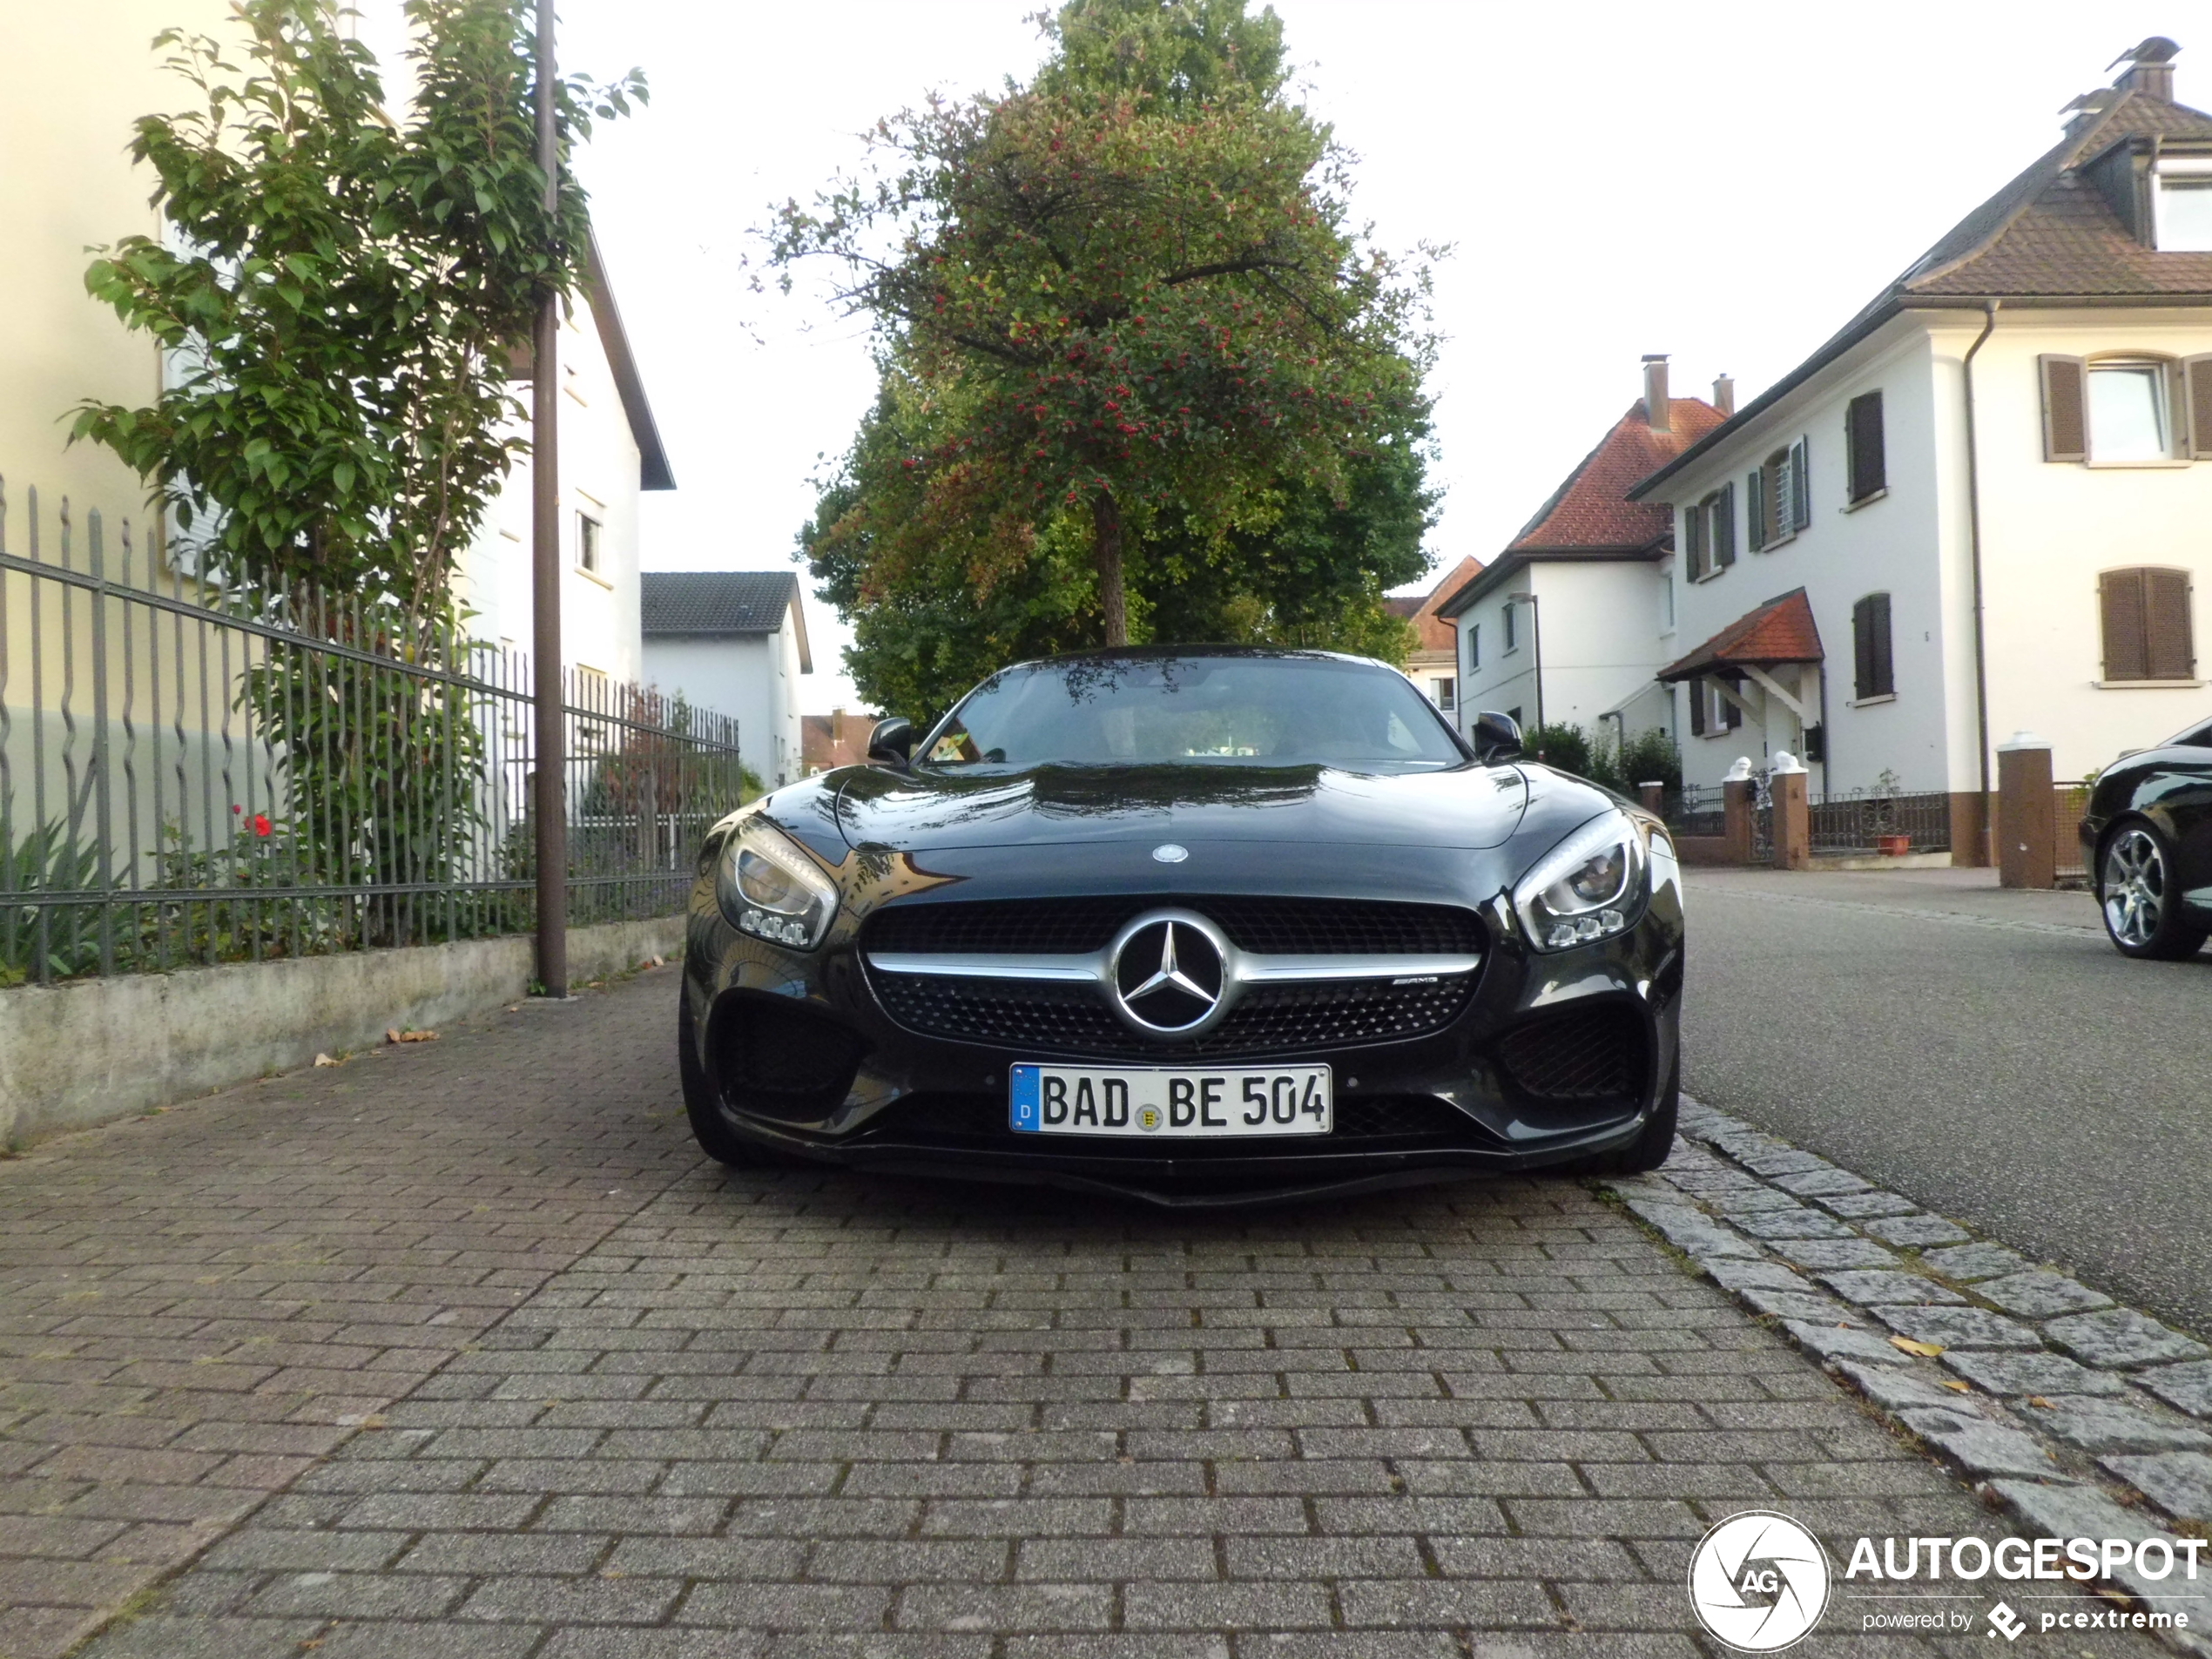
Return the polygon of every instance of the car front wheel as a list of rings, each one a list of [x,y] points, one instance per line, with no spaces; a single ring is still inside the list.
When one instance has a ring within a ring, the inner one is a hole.
[[[2100,866],[2099,895],[2105,924],[2113,943],[2124,954],[2141,959],[2175,960],[2192,956],[2206,941],[2206,931],[2188,922],[2182,910],[2172,847],[2155,826],[2143,819],[2124,821],[2106,840]]]
[[[734,1135],[723,1113],[716,1090],[699,1058],[695,1024],[688,988],[680,987],[678,1031],[679,1071],[688,1119],[698,1145],[711,1158],[733,1169],[753,1160],[750,1150]]]

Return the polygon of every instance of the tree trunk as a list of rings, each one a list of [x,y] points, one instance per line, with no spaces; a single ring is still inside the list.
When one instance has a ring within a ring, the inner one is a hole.
[[[1093,499],[1095,534],[1094,552],[1099,575],[1105,645],[1123,646],[1129,644],[1128,617],[1123,562],[1123,523],[1117,504],[1109,491],[1101,490]]]

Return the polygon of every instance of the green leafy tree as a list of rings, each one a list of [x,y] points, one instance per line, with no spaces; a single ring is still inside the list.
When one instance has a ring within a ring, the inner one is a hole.
[[[186,532],[204,568],[277,595],[309,583],[391,598],[414,624],[435,633],[455,565],[523,443],[507,365],[548,290],[572,297],[581,286],[589,232],[584,193],[563,167],[556,212],[548,215],[535,147],[531,22],[528,0],[406,0],[420,95],[401,121],[387,114],[372,53],[342,33],[329,0],[239,0],[235,44],[169,30],[154,43],[197,96],[198,108],[138,120],[131,153],[152,167],[173,239],[132,236],[106,249],[87,271],[87,288],[171,353],[172,381],[152,407],[85,403],[72,434],[105,446],[135,469]],[[571,76],[559,88],[563,152],[645,94],[637,71],[605,88]]]
[[[509,365],[548,294],[572,300],[583,282],[590,233],[584,194],[563,164],[552,210],[536,154],[532,10],[528,0],[406,0],[418,98],[396,117],[386,111],[373,54],[342,32],[334,0],[236,0],[234,41],[167,31],[154,43],[196,95],[196,108],[140,118],[130,150],[152,169],[172,238],[126,237],[90,266],[87,288],[168,352],[168,386],[150,407],[84,403],[71,435],[107,447],[136,469],[184,535],[172,556],[291,628],[367,653],[368,658],[275,646],[239,676],[238,705],[280,760],[290,820],[268,832],[285,855],[251,879],[368,887],[379,893],[337,927],[350,943],[413,942],[427,926],[421,906],[393,889],[441,885],[462,875],[478,830],[484,745],[469,692],[406,667],[464,668],[467,646],[450,591],[453,572],[524,442]],[[635,71],[607,87],[570,76],[557,89],[561,155],[645,94]],[[164,854],[170,886],[239,885],[182,845]],[[447,931],[476,931],[482,920],[446,907]],[[204,942],[219,955],[231,934],[218,928]]]
[[[1429,510],[1420,466],[1426,431],[1425,283],[1370,246],[1347,223],[1348,159],[1325,127],[1284,97],[1281,29],[1271,10],[1248,17],[1241,0],[1079,0],[1043,21],[1055,53],[1029,87],[904,113],[875,130],[871,171],[780,215],[772,256],[784,269],[821,257],[840,270],[840,299],[877,324],[885,390],[802,540],[826,597],[858,610],[862,684],[896,624],[869,627],[871,607],[913,617],[949,585],[978,615],[917,649],[940,662],[965,657],[965,679],[1005,659],[968,657],[965,645],[1031,635],[1070,644],[1124,644],[1164,621],[1211,637],[1266,634],[1359,607],[1379,619],[1381,590],[1419,573],[1418,529]],[[1330,539],[1327,521],[1351,513],[1358,532]],[[1254,556],[1278,550],[1278,582]]]

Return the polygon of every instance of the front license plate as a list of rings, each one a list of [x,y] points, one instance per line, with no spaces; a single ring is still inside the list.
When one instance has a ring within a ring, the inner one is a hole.
[[[1011,1068],[1010,1126],[1018,1132],[1173,1138],[1225,1138],[1328,1134],[1332,1125],[1332,1073],[1327,1065],[1255,1069],[1086,1068],[1023,1063]]]

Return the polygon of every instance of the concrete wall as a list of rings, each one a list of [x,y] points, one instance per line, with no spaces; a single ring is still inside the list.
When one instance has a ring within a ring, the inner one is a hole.
[[[526,995],[533,970],[533,942],[527,935],[494,940],[209,968],[0,990],[0,1145],[25,1143],[312,1063],[317,1053],[360,1049],[381,1042],[388,1028],[423,1028],[488,1011]],[[682,949],[683,919],[674,917],[574,929],[569,941],[570,973],[577,983]]]
[[[2212,661],[2212,460],[2114,465],[2043,460],[2037,355],[2159,357],[2169,361],[2212,351],[2212,310],[2005,311],[1974,362],[1992,745],[2026,728],[2052,740],[2054,776],[2070,779],[2111,763],[2124,749],[2146,747],[2212,714],[2212,691],[2202,684]],[[2144,565],[2177,567],[2192,572],[2195,685],[2103,685],[2098,578],[2103,570]],[[1940,338],[1945,358],[1961,356],[1982,320],[1963,319]],[[1957,614],[1969,672],[1959,699],[1971,721],[1971,597]],[[1955,380],[1946,386],[1945,426],[1964,428]],[[1954,770],[1952,790],[1979,787],[1972,765]],[[1971,574],[1962,546],[1959,564],[1969,588]]]
[[[1896,772],[1906,790],[1949,789],[1954,602],[1945,540],[1949,512],[1930,340],[1918,322],[1905,319],[1811,381],[1669,482],[1682,546],[1680,509],[1726,483],[1735,484],[1736,563],[1696,583],[1676,566],[1676,649],[1683,654],[1767,601],[1799,586],[1806,589],[1824,652],[1828,765],[1813,767],[1815,793],[1871,786],[1884,770]],[[1751,684],[1741,694],[1764,718],[1749,717],[1739,729],[1691,737],[1686,702],[1679,725],[1687,783],[1716,784],[1739,754],[1764,765],[1777,748],[1803,752],[1803,723]],[[1811,479],[1810,523],[1789,539],[1756,553],[1750,549],[1747,477],[1770,453],[1804,440]],[[1855,706],[1852,609],[1859,598],[1876,591],[1892,594],[1895,698]],[[1887,494],[1856,508],[1848,506],[1844,411],[1851,398],[1876,388],[1883,393]],[[1818,721],[1823,676],[1808,670],[1796,691]]]
[[[683,693],[694,704],[738,718],[743,762],[771,789],[804,776],[798,680],[801,671],[796,634],[786,614],[785,624],[772,635],[656,636],[644,642],[644,678],[664,691]]]
[[[1666,723],[1664,708],[1649,693],[1656,671],[1669,658],[1663,628],[1667,584],[1664,570],[1654,561],[1549,562],[1536,563],[1471,607],[1460,619],[1466,729],[1479,711],[1521,709],[1525,724],[1534,725],[1537,710],[1534,668],[1541,655],[1543,718],[1551,725],[1574,724],[1597,736],[1599,717],[1619,711],[1628,716],[1626,736]],[[1520,606],[1515,650],[1503,650],[1505,591],[1522,589],[1536,594],[1539,617]],[[1480,665],[1470,661],[1474,627],[1480,626]]]

